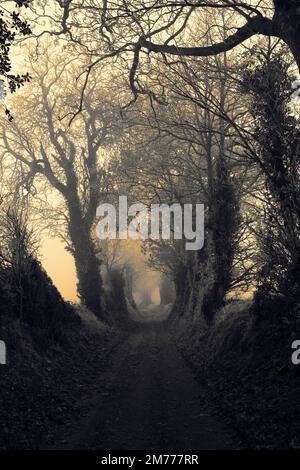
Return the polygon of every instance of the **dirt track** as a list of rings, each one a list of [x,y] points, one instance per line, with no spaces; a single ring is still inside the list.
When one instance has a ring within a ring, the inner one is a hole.
[[[77,423],[70,435],[65,437],[64,449],[131,450],[191,450],[234,449],[239,448],[239,440],[221,421],[207,397],[207,391],[197,383],[191,371],[184,361],[162,324],[153,322],[143,325],[113,352],[105,370],[99,378],[99,389],[90,403],[90,411],[84,423]]]

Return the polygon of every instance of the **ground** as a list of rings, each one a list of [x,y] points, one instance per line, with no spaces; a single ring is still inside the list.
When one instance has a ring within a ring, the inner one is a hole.
[[[269,318],[259,319],[251,313],[251,302],[240,301],[229,303],[217,313],[214,324],[207,332],[202,332],[197,328],[189,329],[187,325],[181,329],[182,333],[179,341],[179,349],[196,374],[197,380],[209,389],[209,393],[242,438],[246,447],[252,449],[300,449],[300,366],[293,365],[291,359],[293,340],[300,337],[300,324],[295,320],[273,315]]]
[[[94,396],[82,396],[78,408],[89,410],[83,420],[76,415],[67,428],[62,424],[56,441],[41,447],[48,449],[146,450],[189,450],[238,449],[242,445],[236,433],[223,422],[215,405],[210,401],[207,390],[197,382],[191,370],[187,365],[179,352],[164,323],[150,321],[139,323],[131,334],[117,347],[113,349],[107,362],[105,369],[99,363],[99,374],[93,387]],[[153,311],[152,321],[157,312]]]
[[[87,311],[80,309],[81,324],[67,329],[62,343],[46,347],[41,338],[36,345],[29,331],[15,324],[9,347],[9,365],[0,368],[2,378],[0,394],[0,419],[3,424],[0,436],[0,449],[42,449],[149,450],[216,450],[250,448],[299,448],[299,369],[292,367],[289,356],[291,340],[289,333],[283,334],[283,329],[271,329],[269,321],[265,327],[255,328],[246,302],[229,305],[216,319],[215,324],[206,334],[199,334],[199,328],[194,326],[192,331],[176,322],[171,329],[167,319],[171,306],[150,306],[140,312],[135,311],[134,319],[124,331],[107,327]]]

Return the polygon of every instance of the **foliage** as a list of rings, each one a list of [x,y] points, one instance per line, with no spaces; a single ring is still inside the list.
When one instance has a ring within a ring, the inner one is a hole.
[[[16,320],[47,336],[47,340],[52,339],[57,342],[64,336],[64,326],[76,320],[73,309],[65,303],[58,291],[36,257],[36,246],[32,232],[28,227],[28,220],[25,211],[9,209],[1,212],[1,222],[2,228],[0,244],[0,287],[1,309],[1,323],[4,325]]]
[[[259,290],[255,300],[264,298],[269,294],[282,294],[291,309],[299,299],[300,275],[299,269],[300,253],[300,194],[299,190],[300,176],[299,160],[300,152],[300,131],[296,118],[291,112],[290,103],[293,78],[289,71],[289,62],[283,59],[282,50],[267,56],[255,49],[247,69],[244,74],[243,89],[252,95],[251,112],[253,119],[253,133],[255,140],[257,153],[264,176],[265,184],[263,195],[264,201],[261,206],[262,221],[256,230],[260,248],[259,256],[261,268],[258,279]]]
[[[1,82],[3,87],[5,79],[11,92],[17,91],[15,90],[21,87],[24,83],[29,81],[29,74],[15,74],[11,73],[12,66],[10,56],[10,50],[18,36],[28,36],[31,32],[30,26],[26,20],[22,18],[20,9],[27,8],[31,2],[31,0],[17,0],[13,2],[17,8],[17,10],[10,11],[0,5],[0,77],[4,77]],[[8,109],[7,108],[6,113],[11,121],[12,117]]]

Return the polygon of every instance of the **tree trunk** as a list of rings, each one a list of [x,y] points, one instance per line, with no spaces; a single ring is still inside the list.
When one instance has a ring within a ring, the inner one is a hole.
[[[133,295],[133,287],[134,283],[133,278],[133,273],[131,268],[127,267],[123,270],[124,284],[124,289],[125,295],[130,304],[135,308],[136,308],[136,304]]]
[[[99,317],[103,319],[103,309],[102,305],[103,291],[103,286],[99,266],[99,260],[96,255],[94,244],[91,237],[90,228],[83,219],[80,208],[72,198],[68,203],[69,211],[69,232],[73,247],[73,252],[78,280],[78,292],[83,303],[88,308]]]
[[[274,18],[275,27],[278,35],[289,47],[293,55],[298,67],[300,72],[300,5],[299,0],[274,0],[276,11]]]
[[[160,292],[160,299],[161,305],[166,305],[174,302],[175,298],[175,292],[174,285],[170,279],[165,275],[162,275],[159,288]]]

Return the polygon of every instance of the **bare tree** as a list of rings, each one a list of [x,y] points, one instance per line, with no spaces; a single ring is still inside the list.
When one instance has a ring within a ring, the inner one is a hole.
[[[10,161],[17,161],[22,174],[22,184],[29,192],[34,190],[43,191],[43,185],[48,184],[60,196],[65,208],[64,218],[67,235],[68,248],[74,256],[78,279],[78,291],[84,303],[97,314],[103,316],[102,305],[102,282],[99,270],[99,264],[93,240],[92,231],[97,207],[103,194],[107,189],[107,180],[105,168],[105,150],[109,143],[113,127],[116,121],[116,113],[111,97],[106,94],[104,84],[96,75],[90,83],[89,91],[84,100],[84,111],[69,127],[68,111],[73,111],[79,93],[80,85],[76,79],[76,72],[79,62],[69,57],[58,48],[56,57],[53,57],[53,44],[41,46],[38,51],[33,50],[31,57],[31,72],[33,77],[30,93],[11,101],[16,118],[8,127],[6,122],[1,123],[2,155]]]
[[[206,290],[202,311],[210,319],[229,292],[249,288],[255,273],[253,256],[255,251],[249,242],[249,218],[246,213],[241,214],[240,207],[246,201],[257,177],[257,170],[250,159],[245,159],[244,146],[248,145],[249,136],[241,134],[239,127],[249,126],[249,116],[237,85],[239,69],[233,66],[235,58],[225,55],[205,60],[193,59],[177,61],[166,66],[162,62],[156,75],[165,91],[167,106],[147,107],[144,101],[130,111],[137,131],[133,142],[129,140],[127,149],[123,144],[124,172],[128,177],[131,189],[145,203],[155,202],[206,203],[206,244],[204,250],[194,257],[186,253],[184,245],[178,241],[148,241],[145,247],[152,267],[171,276],[175,283],[177,295],[182,296],[188,292],[194,306],[202,302],[201,291]],[[208,283],[207,271],[210,275]]]
[[[91,58],[85,72],[87,80],[92,68],[108,57],[118,56],[123,58],[123,66],[126,66],[129,55],[133,56],[132,64],[129,75],[130,85],[135,96],[146,93],[153,97],[155,93],[147,91],[142,83],[149,70],[149,60],[151,53],[172,56],[207,57],[230,51],[255,36],[275,37],[286,43],[300,69],[300,48],[299,44],[300,22],[299,0],[224,0],[214,1],[184,0],[160,2],[153,0],[137,0],[130,2],[126,0],[103,0],[89,1],[83,6],[82,2],[51,0],[35,10],[37,24],[44,16],[48,24],[47,32],[57,35],[62,35],[71,40],[76,49],[80,49]],[[217,22],[209,27],[202,37],[208,37],[212,30],[216,31],[210,44],[205,43],[200,39],[194,43],[186,33],[190,29],[197,30],[206,12],[216,12]],[[218,34],[219,20],[225,15],[229,22],[225,37]]]

